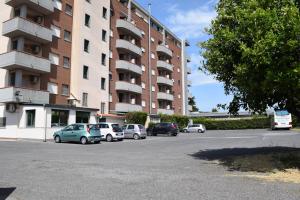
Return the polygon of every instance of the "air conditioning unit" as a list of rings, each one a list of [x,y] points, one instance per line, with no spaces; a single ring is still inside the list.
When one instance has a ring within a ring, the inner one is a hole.
[[[8,103],[10,104],[6,104],[6,111],[10,113],[12,113],[16,112],[17,108],[17,105],[13,103]]]
[[[39,79],[39,77],[37,76],[31,75],[30,78],[31,83],[34,84],[38,83]]]

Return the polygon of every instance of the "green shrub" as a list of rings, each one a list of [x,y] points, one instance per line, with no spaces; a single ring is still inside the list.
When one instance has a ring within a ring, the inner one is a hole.
[[[125,119],[126,117],[126,122],[129,123],[136,124],[140,124],[145,125],[147,119],[147,115],[149,115],[145,112],[130,112],[126,114]]]
[[[204,118],[193,118],[193,123],[196,124],[203,124],[205,125],[207,130],[226,130],[245,129],[255,129],[270,128],[270,118],[266,117],[254,117],[256,118],[248,119],[225,119],[219,120]]]
[[[161,122],[171,122],[176,123],[179,127],[180,131],[181,130],[187,126],[189,122],[189,117],[185,116],[177,115],[168,115],[160,114]]]
[[[293,127],[300,127],[300,120],[294,115],[292,115],[292,123]]]
[[[148,130],[149,128],[151,130],[156,124],[157,123],[150,122],[148,126]]]

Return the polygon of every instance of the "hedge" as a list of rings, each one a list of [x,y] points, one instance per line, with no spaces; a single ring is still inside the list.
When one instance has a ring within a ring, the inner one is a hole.
[[[180,131],[181,130],[187,126],[189,122],[189,117],[185,116],[177,115],[168,115],[160,114],[161,122],[172,122],[176,123],[179,127]]]
[[[127,123],[136,124],[140,124],[145,125],[147,119],[147,115],[149,115],[145,112],[130,112],[126,114],[125,118]]]
[[[207,130],[226,130],[245,129],[259,129],[270,128],[271,122],[269,117],[255,117],[257,118],[247,119],[226,119],[218,120],[203,118],[193,118],[193,123],[196,124],[203,124],[205,125]]]

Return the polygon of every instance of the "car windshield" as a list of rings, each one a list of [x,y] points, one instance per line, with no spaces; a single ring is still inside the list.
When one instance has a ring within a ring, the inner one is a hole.
[[[278,116],[284,116],[289,115],[289,112],[286,110],[279,110],[274,113]]]
[[[112,126],[114,132],[122,132],[123,131],[122,128],[120,128],[119,124],[114,124],[110,125]]]
[[[144,129],[144,126],[140,125],[138,125],[139,129],[142,130]]]

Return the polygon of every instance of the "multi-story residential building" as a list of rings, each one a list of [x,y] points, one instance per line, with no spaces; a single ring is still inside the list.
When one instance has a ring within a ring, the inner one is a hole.
[[[184,76],[186,64],[182,65],[185,58],[182,50],[185,45],[181,40],[150,14],[150,13],[133,0],[115,0],[111,2],[112,17],[111,15],[111,41],[110,46],[112,53],[110,64],[111,77],[110,82],[110,113],[121,113],[133,111],[144,111],[153,114],[157,114],[161,113],[166,114],[184,114],[187,102],[184,94],[186,90]]]
[[[188,71],[185,49],[187,42],[181,40],[143,8],[134,1],[126,0],[106,0],[100,1],[72,0],[0,0],[0,124],[0,137],[19,138],[36,138],[40,139],[51,138],[53,132],[59,127],[78,122],[94,123],[102,117],[114,120],[122,120],[119,115],[131,111],[144,111],[150,114],[187,114],[188,104],[187,75]]]

